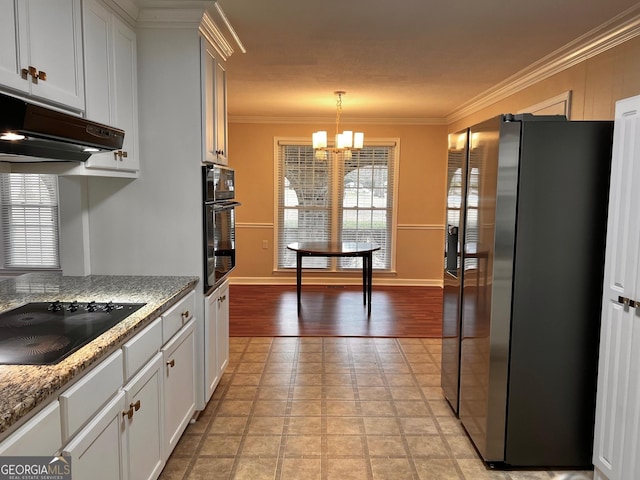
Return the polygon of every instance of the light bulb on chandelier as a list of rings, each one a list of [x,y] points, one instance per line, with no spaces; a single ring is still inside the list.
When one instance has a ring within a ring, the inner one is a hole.
[[[336,105],[337,109],[336,114],[336,128],[335,143],[334,147],[328,147],[327,140],[327,131],[317,131],[312,134],[312,143],[313,147],[316,152],[325,152],[329,151],[334,153],[349,152],[363,148],[364,140],[364,133],[360,132],[355,132],[348,130],[339,133],[339,124],[342,111],[342,96],[347,93],[344,91],[334,91],[337,98]]]

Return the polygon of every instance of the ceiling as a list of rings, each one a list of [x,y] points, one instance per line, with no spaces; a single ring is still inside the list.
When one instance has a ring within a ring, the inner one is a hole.
[[[313,121],[335,117],[336,101],[333,91],[344,90],[342,121],[383,119],[390,122],[441,123],[500,84],[508,83],[527,70],[567,52],[571,48],[587,43],[599,32],[606,31],[640,14],[640,3],[633,0],[398,0],[394,2],[379,0],[217,0],[247,50],[245,54],[231,41],[235,51],[227,61],[228,79],[228,110],[230,119]]]

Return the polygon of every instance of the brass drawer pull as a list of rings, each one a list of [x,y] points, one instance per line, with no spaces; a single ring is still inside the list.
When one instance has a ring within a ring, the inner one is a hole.
[[[171,368],[173,368],[175,365],[175,360],[173,359],[171,360],[166,362],[166,366],[167,365]]]

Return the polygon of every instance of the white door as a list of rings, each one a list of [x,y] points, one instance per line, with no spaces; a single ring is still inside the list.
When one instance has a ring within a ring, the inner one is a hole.
[[[636,461],[640,430],[638,426],[640,411],[640,372],[639,359],[640,341],[638,337],[639,311],[635,306],[640,297],[638,275],[639,271],[640,227],[637,210],[640,200],[638,185],[640,177],[640,96],[618,102],[616,108],[606,252],[597,394],[596,419],[593,460],[598,478],[618,479],[637,478],[630,472],[639,471]]]

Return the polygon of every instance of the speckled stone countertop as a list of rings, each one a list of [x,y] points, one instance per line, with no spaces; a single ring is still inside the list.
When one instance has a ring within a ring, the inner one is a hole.
[[[199,277],[155,276],[114,276],[92,275],[84,277],[70,277],[55,273],[32,273],[13,278],[0,280],[0,313],[30,302],[46,302],[58,300],[63,302],[80,301],[147,303],[147,304],[94,340],[55,365],[34,366],[30,365],[0,365],[0,441],[16,423],[31,412],[51,400],[66,387],[147,325],[195,287]]]

